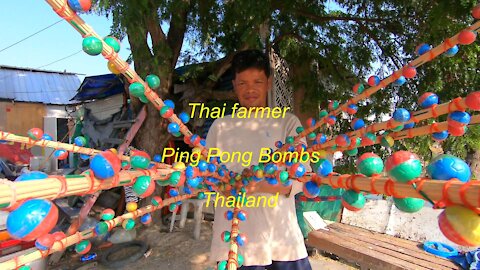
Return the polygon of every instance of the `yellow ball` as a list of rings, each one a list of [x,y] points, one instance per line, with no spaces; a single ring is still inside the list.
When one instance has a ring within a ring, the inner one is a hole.
[[[118,152],[115,148],[111,148],[108,150],[115,154],[118,154]]]
[[[113,63],[114,62],[110,62],[110,60],[107,65],[108,68],[110,72],[112,72],[114,74],[120,74],[120,72]]]
[[[181,162],[174,162],[176,163],[172,163],[174,164],[172,165],[174,169],[181,170],[185,169],[186,167],[185,163]]]
[[[325,159],[327,156],[327,152],[324,150],[318,150],[317,152],[320,159]]]
[[[133,212],[137,210],[138,206],[136,202],[129,202],[128,204],[127,202],[126,208],[128,212]]]
[[[480,246],[480,217],[473,211],[465,207],[454,205],[446,208],[439,217],[439,225],[440,229],[445,236],[450,240],[455,243],[464,246]]]

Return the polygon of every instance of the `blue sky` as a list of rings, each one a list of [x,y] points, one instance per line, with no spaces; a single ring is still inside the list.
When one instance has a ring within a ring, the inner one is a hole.
[[[81,50],[82,36],[71,26],[65,20],[22,42],[10,48],[0,52],[0,65],[35,68],[51,63]],[[10,45],[56,22],[61,19],[52,9],[46,1],[40,0],[21,0],[17,1],[3,1],[0,10],[0,25],[2,25],[2,34],[0,40],[0,51]],[[107,67],[107,61],[101,56],[90,56],[82,51],[72,57],[42,68],[48,70],[75,72],[89,76],[110,73]],[[110,33],[111,19],[93,14],[80,14],[81,18],[88,24],[101,36],[106,36]],[[121,47],[120,56],[125,60],[130,54],[128,41],[125,37]],[[79,75],[81,79],[85,75]]]

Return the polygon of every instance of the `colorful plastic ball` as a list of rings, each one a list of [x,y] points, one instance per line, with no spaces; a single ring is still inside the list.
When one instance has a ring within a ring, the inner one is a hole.
[[[320,133],[316,135],[316,139],[315,140],[318,144],[322,144],[326,142],[327,138],[325,134]]]
[[[245,210],[240,210],[237,214],[237,218],[241,221],[245,221],[248,217],[247,212],[243,211]]]
[[[137,97],[141,97],[145,95],[145,88],[143,84],[139,82],[134,82],[129,85],[129,91],[130,95],[139,98]]]
[[[229,231],[224,231],[221,233],[221,237],[222,241],[226,242],[230,242],[231,236],[231,232]]]
[[[318,184],[316,182],[312,181],[307,181],[303,186],[303,191],[304,195],[308,198],[314,198],[318,196],[320,192],[320,188]]]
[[[158,89],[156,88],[160,87],[160,82],[161,82],[159,77],[158,76],[154,74],[149,74],[151,75],[147,75],[145,79],[146,82],[151,89]]]
[[[339,102],[335,100],[333,100],[329,102],[328,106],[329,110],[334,111],[332,110],[336,110],[339,106]]]
[[[409,66],[404,68],[402,73],[405,78],[409,79],[415,77],[417,73],[416,68],[411,66]]]
[[[241,234],[238,234],[236,238],[236,242],[237,242],[239,246],[244,246],[247,242],[247,238],[245,234],[239,233]]]
[[[120,51],[120,43],[118,39],[112,36],[108,36],[104,38],[104,42],[107,44],[117,53]]]
[[[480,246],[480,216],[473,211],[465,207],[457,205],[453,205],[446,208],[440,215],[438,219],[439,228],[447,239],[461,246],[476,247]]]
[[[136,150],[132,152],[130,159],[130,161],[132,168],[137,169],[147,169],[151,161],[150,157],[147,153],[143,151]]]
[[[293,177],[301,177],[306,173],[306,169],[304,165],[300,163],[294,163],[289,169],[289,175]]]
[[[368,132],[366,133],[365,133],[361,140],[361,146],[367,146],[372,145],[376,143],[376,136],[372,133]]]
[[[133,212],[137,210],[138,206],[139,205],[135,202],[128,202],[126,205],[126,210],[129,212]]]
[[[441,180],[449,180],[455,178],[463,182],[468,182],[471,176],[471,172],[470,168],[467,163],[459,158],[448,154],[440,155],[433,159],[427,167],[427,173],[432,179]]]
[[[61,231],[56,231],[58,232],[55,232],[51,234],[55,242],[56,241],[61,241],[66,238],[66,237],[65,233]]]
[[[164,100],[164,105],[169,107],[174,110],[175,109],[175,105],[173,101],[171,100]]]
[[[217,270],[227,270],[227,265],[228,263],[225,259],[224,261],[220,261],[217,266]]]
[[[351,125],[352,129],[354,130],[358,130],[364,127],[365,127],[365,123],[364,123],[363,119],[356,118],[352,120]]]
[[[38,238],[37,239],[35,243],[36,248],[43,251],[50,249],[53,246],[54,240],[51,234],[46,234],[44,235],[43,235]]]
[[[358,149],[356,148],[352,149],[350,149],[345,151],[348,156],[356,156],[358,153]]]
[[[394,140],[391,136],[384,134],[382,137],[381,141],[381,145],[385,147],[392,147],[394,144]]]
[[[180,128],[180,127],[177,123],[173,122],[171,123],[169,123],[167,129],[169,133],[174,133],[179,132]]]
[[[117,68],[115,65],[115,63],[111,61],[108,61],[107,63],[107,67],[110,72],[114,74],[118,74],[117,75],[121,73]]]
[[[475,92],[469,93],[465,99],[465,102],[469,109],[477,111],[480,110],[480,91]]]
[[[467,129],[467,126],[463,126],[459,127],[449,125],[448,127],[448,131],[450,135],[458,137],[458,136],[462,136],[466,133]]]
[[[106,150],[94,156],[90,162],[90,168],[93,172],[95,177],[101,179],[106,179],[114,176],[120,171],[121,167],[121,162],[117,155],[110,151]]]
[[[18,208],[14,210],[7,216],[6,227],[9,234],[12,238],[24,241],[32,241],[41,236],[51,231],[57,223],[58,217],[58,209],[52,202],[44,199],[30,199],[23,202]]]
[[[472,10],[471,14],[473,18],[478,19],[480,19],[480,4],[477,4]]]
[[[153,161],[158,163],[162,162],[162,156],[159,154],[155,154],[153,158]]]
[[[133,183],[132,189],[138,197],[143,198],[145,198],[149,196],[154,193],[155,187],[155,183],[150,176],[144,175],[137,177],[134,184]]]
[[[306,123],[308,127],[312,127],[315,126],[316,122],[317,121],[313,118],[311,117],[307,119]]]
[[[114,210],[108,208],[103,210],[101,216],[102,220],[109,221],[107,220],[111,220],[115,217],[115,213]]]
[[[419,177],[422,172],[422,165],[420,161],[417,156],[410,152],[406,151],[397,151],[390,156],[386,161],[385,165],[388,176],[392,178],[393,180],[404,183]]]
[[[374,174],[378,174],[382,172],[384,168],[384,165],[382,159],[377,155],[373,153],[365,153],[361,155],[357,161],[357,168],[360,173],[370,177]]]
[[[50,137],[52,136],[46,133],[45,132],[41,138],[43,140],[53,141],[53,137]]]
[[[29,172],[23,173],[14,180],[17,181],[23,181],[36,180],[45,179],[49,177],[48,174],[45,173],[40,171],[31,171]]]
[[[89,252],[91,248],[91,244],[90,241],[86,240],[83,240],[76,244],[75,249],[75,250],[77,253],[82,255],[85,254]]]
[[[359,83],[358,83],[354,85],[352,89],[355,94],[361,94],[364,90],[365,88],[363,84]]]
[[[296,133],[299,134],[304,131],[304,128],[301,126],[300,126],[296,128]]]
[[[459,51],[459,47],[456,45],[454,46],[446,51],[445,51],[444,55],[447,57],[451,57],[455,56],[458,52]]]
[[[125,219],[122,223],[122,227],[126,230],[128,231],[133,229],[135,226],[135,221],[132,219]]]
[[[476,32],[469,30],[464,30],[460,32],[458,36],[458,40],[459,44],[464,45],[468,45],[472,43],[476,40]]]
[[[82,12],[87,12],[90,10],[91,6],[91,0],[68,0],[68,4],[70,8],[74,11],[79,13]]]
[[[334,125],[336,121],[336,117],[332,115],[329,115],[326,119],[326,123],[330,125]]]
[[[146,104],[149,103],[149,99],[145,96],[143,95],[139,97],[138,97],[141,102]]]
[[[162,198],[158,196],[154,196],[151,200],[152,205],[155,206],[159,206],[163,204],[163,202]]]
[[[431,45],[425,43],[421,43],[423,44],[418,45],[415,50],[418,55],[422,55],[429,51],[431,49]]]
[[[160,115],[164,118],[170,118],[173,114],[173,109],[167,106],[163,106],[160,110]]]
[[[394,132],[401,131],[404,127],[404,125],[399,125],[390,129]]]
[[[406,79],[403,75],[401,76],[391,84],[394,86],[401,86],[406,83]]]
[[[354,104],[349,104],[346,109],[346,112],[351,115],[355,114],[358,110],[358,106]]]
[[[457,127],[459,128],[467,125],[470,123],[471,115],[466,112],[459,111],[455,111],[451,113],[450,113],[447,120],[449,126]]]
[[[38,140],[42,139],[42,138],[44,134],[43,130],[39,128],[31,128],[28,132],[28,137],[32,139],[33,140]]]
[[[74,140],[74,144],[78,146],[83,147],[87,144],[87,141],[85,137],[81,136],[77,136]]]
[[[59,160],[63,160],[67,159],[69,154],[68,151],[61,149],[54,151],[54,157],[58,159]]]
[[[189,122],[190,118],[190,117],[187,113],[183,112],[182,112],[178,115],[179,119],[183,122],[181,123],[187,124]]]
[[[420,211],[423,207],[425,203],[426,202],[422,199],[416,198],[393,198],[394,203],[396,207],[400,210],[404,212],[410,213],[414,213]]]
[[[415,122],[410,122],[412,123],[407,123],[403,125],[403,129],[405,130],[413,128],[415,126]]]
[[[422,108],[429,108],[439,103],[439,99],[437,95],[435,93],[429,92],[427,92],[423,94],[419,97],[418,103]]]
[[[328,111],[324,110],[321,110],[319,113],[319,117],[320,119],[327,116],[328,115]]]
[[[441,142],[448,138],[449,134],[448,131],[445,130],[443,131],[432,133],[432,138],[436,141]]]
[[[400,123],[406,122],[410,120],[410,112],[407,110],[403,108],[400,108],[396,110],[395,111],[393,114],[393,119],[398,122],[402,122]]]
[[[147,225],[151,223],[152,221],[152,217],[150,213],[145,213],[147,214],[142,215],[140,219],[141,223],[145,225]]]
[[[380,79],[378,76],[374,75],[369,77],[367,83],[368,81],[368,85],[373,86],[371,87],[379,85],[381,80]]]
[[[335,142],[338,146],[343,147],[345,147],[349,145],[351,141],[349,137],[345,134],[340,134],[335,138]]]
[[[105,222],[103,221],[96,223],[94,230],[97,235],[103,235],[107,233],[109,229],[109,225]]]
[[[186,179],[185,174],[183,174],[179,171],[174,171],[176,172],[172,172],[168,181],[170,186],[178,187],[183,185]]]
[[[363,194],[362,193],[358,193],[352,190],[347,190],[342,196],[342,206],[351,211],[359,211],[364,207],[365,203],[365,198]]]
[[[82,48],[84,52],[92,56],[94,56],[98,55],[102,52],[103,46],[103,44],[101,40],[96,37],[92,36],[91,36],[84,38],[82,44]]]

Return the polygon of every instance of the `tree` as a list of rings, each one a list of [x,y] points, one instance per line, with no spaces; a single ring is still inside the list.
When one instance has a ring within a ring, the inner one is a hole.
[[[353,96],[351,87],[363,78],[376,73],[380,78],[386,77],[415,57],[414,50],[417,45],[424,42],[436,45],[474,21],[469,14],[476,1],[472,0],[453,1],[349,0],[325,1],[293,0],[275,1],[163,0],[97,0],[101,13],[113,17],[114,24],[112,32],[120,38],[128,37],[137,73],[143,77],[150,73],[158,74],[162,82],[158,95],[164,99],[171,96],[176,75],[174,70],[177,66],[192,64],[182,78],[194,81],[197,100],[202,101],[213,98],[211,90],[220,76],[226,71],[235,52],[247,48],[259,48],[267,51],[274,50],[288,62],[292,71],[292,87],[306,91],[302,108],[310,110],[320,104],[326,108],[327,99],[344,102]],[[422,92],[433,91],[439,93],[443,101],[474,90],[473,86],[478,85],[479,79],[476,63],[479,48],[476,44],[461,49],[457,57],[436,60],[420,68],[417,78],[402,87],[388,87],[378,94],[358,104],[360,108],[357,117],[374,116],[373,121],[377,121],[385,114],[389,114],[393,108],[399,106],[412,110],[417,108],[416,99]],[[159,127],[161,119],[151,104],[148,110],[149,116],[136,138],[136,146],[152,154],[159,151],[166,143],[169,135]],[[469,150],[463,156],[477,149],[479,132],[475,130],[465,140],[470,141]],[[333,129],[336,133],[349,131],[345,120]],[[458,154],[462,150],[448,140],[443,146]],[[402,142],[396,148],[405,148],[419,143],[422,139]],[[420,153],[428,157],[428,145],[418,146]],[[137,107],[141,103],[133,101]]]

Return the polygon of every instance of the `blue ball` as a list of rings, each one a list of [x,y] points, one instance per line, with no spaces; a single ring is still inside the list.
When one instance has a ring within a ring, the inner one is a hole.
[[[326,177],[331,173],[333,172],[333,166],[331,162],[329,160],[325,159],[321,159],[320,161],[315,164],[319,167],[317,167],[317,175],[321,177]]]
[[[189,122],[190,118],[190,116],[185,112],[181,112],[178,116],[181,121],[185,124],[187,124]]]
[[[45,133],[44,133],[42,137],[43,140],[53,141],[53,139],[49,134]]]
[[[169,191],[169,195],[172,197],[175,197],[179,195],[179,194],[178,190],[174,189],[170,189]]]
[[[304,194],[308,197],[316,197],[318,196],[320,192],[320,188],[316,182],[312,181],[309,181],[305,183],[304,188]]]
[[[234,215],[233,211],[229,210],[227,211],[226,211],[224,215],[225,215],[225,218],[229,221],[231,221],[233,219]]]
[[[431,92],[426,92],[428,93],[425,93],[420,97],[418,102],[421,107],[424,108],[429,108],[439,103],[439,99],[437,95],[436,94]]]
[[[452,57],[458,53],[459,49],[457,45],[456,45],[454,46],[446,51],[444,54],[446,57]]]
[[[357,118],[352,121],[351,126],[353,129],[354,130],[358,130],[364,127],[365,125],[364,120],[359,118]],[[326,141],[326,136],[325,139]]]
[[[432,47],[428,44],[422,43],[424,44],[419,45],[416,50],[416,51],[418,55],[422,55],[429,51],[431,48]]]
[[[196,178],[187,179],[186,181],[189,186],[193,188],[197,188],[200,184],[202,182],[202,178],[200,177],[194,177]]]
[[[190,188],[185,186],[184,186],[183,190],[185,194],[192,194],[192,192]]]
[[[208,167],[208,163],[206,161],[202,160],[200,160],[197,167],[198,167],[198,168],[200,172],[204,172],[206,171]]]
[[[393,114],[393,119],[398,122],[406,122],[410,120],[410,112],[407,110],[403,108],[398,108]]]
[[[213,173],[214,172],[216,171],[216,168],[215,164],[209,163],[208,166],[208,171]]]
[[[449,136],[448,131],[444,130],[446,131],[437,132],[432,134],[432,138],[436,141],[442,141],[444,140]]]
[[[406,78],[404,76],[400,76],[397,80],[392,83],[393,86],[401,86],[406,83]]]
[[[179,132],[180,128],[178,124],[173,122],[171,124],[170,122],[167,128],[168,132],[170,133],[174,133]]]
[[[415,125],[415,123],[414,122],[410,122],[412,123],[405,124],[403,129],[405,130],[406,129],[410,129],[414,127]]]
[[[451,113],[450,113],[448,117],[449,126],[451,124],[454,126],[460,126],[467,125],[470,123],[471,117],[467,112],[455,111]],[[454,123],[454,124],[452,123],[453,121]]]
[[[469,182],[471,175],[470,167],[461,159],[451,155],[444,154],[437,157],[431,161],[427,168],[427,173],[432,179],[443,180],[449,180],[455,178],[463,182]]]
[[[173,110],[175,107],[175,105],[173,101],[171,100],[166,100],[165,99],[164,104]]]
[[[32,171],[30,172],[24,173],[19,176],[14,180],[17,181],[22,181],[37,180],[44,179],[48,178],[48,174],[38,171]]]
[[[80,154],[80,158],[83,160],[87,160],[90,159],[90,156],[85,154]]]
[[[155,156],[154,154],[153,161],[158,163],[162,162],[162,156],[160,154],[156,154]]]

